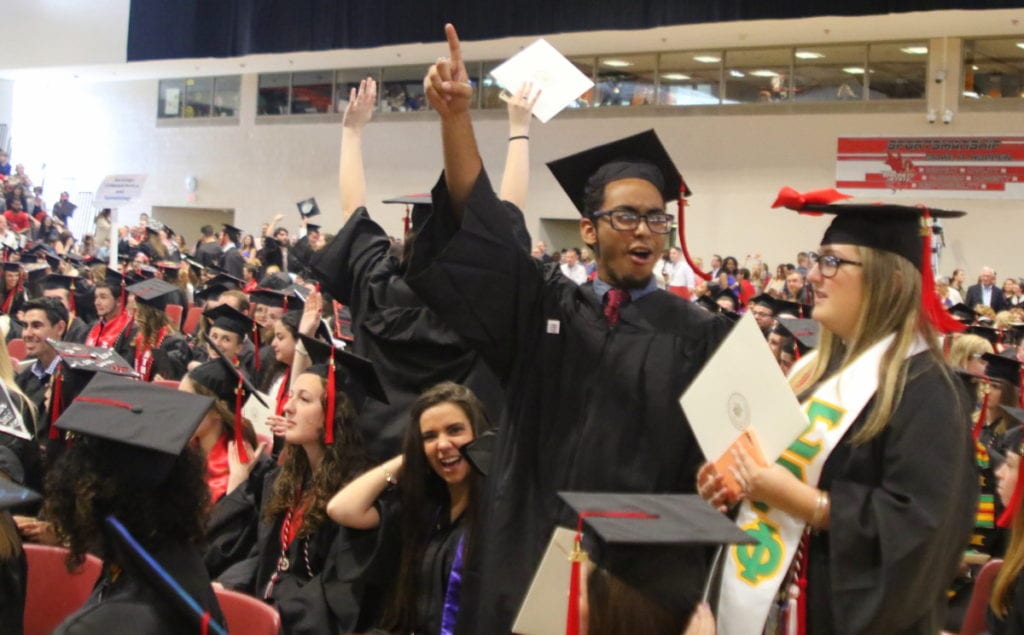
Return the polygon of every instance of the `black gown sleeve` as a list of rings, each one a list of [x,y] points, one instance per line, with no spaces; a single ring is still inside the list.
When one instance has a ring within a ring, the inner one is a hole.
[[[312,255],[311,266],[316,276],[331,295],[342,304],[351,305],[357,295],[357,289],[381,259],[387,256],[390,246],[390,239],[381,227],[371,219],[365,207],[360,207],[351,216],[331,242],[318,252]]]
[[[828,485],[831,498],[829,565],[833,622],[838,633],[898,633],[929,619],[929,613],[943,615],[946,589],[954,578],[969,537],[977,495],[977,479],[974,469],[969,414],[957,389],[934,364],[930,370],[908,380],[901,400],[885,431],[856,450],[878,467],[873,478],[846,478],[841,472]]]
[[[159,348],[154,351],[154,374],[159,374],[164,380],[180,380],[187,371],[187,365],[192,359],[192,353],[185,339],[176,335],[169,335],[164,340]]]
[[[220,499],[212,506],[206,528],[207,545],[203,557],[206,568],[211,577],[216,579],[232,566],[249,558],[257,542],[260,514],[259,503],[262,499],[262,490],[265,477],[274,467],[273,461],[265,456],[261,456],[248,479],[234,490]]]
[[[491,367],[502,380],[507,380],[514,364],[520,344],[528,339],[527,329],[535,328],[543,281],[540,265],[529,253],[529,237],[521,211],[512,204],[500,201],[495,194],[485,173],[482,169],[465,204],[461,226],[456,225],[443,175],[432,192],[435,208],[415,241],[407,276],[408,283],[422,300],[474,348],[480,352]]]

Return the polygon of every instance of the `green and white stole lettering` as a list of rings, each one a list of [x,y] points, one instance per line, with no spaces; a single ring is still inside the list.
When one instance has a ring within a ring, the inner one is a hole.
[[[722,579],[718,616],[718,632],[723,635],[761,635],[770,609],[786,576],[806,525],[805,521],[764,504],[747,501],[742,503],[736,522],[738,526],[756,539],[758,543],[728,547]],[[842,371],[825,381],[803,405],[809,421],[808,427],[776,461],[806,484],[817,485],[824,463],[877,390],[878,370],[882,357],[895,337],[890,335],[872,346]],[[923,341],[912,347],[908,356],[926,349]],[[810,365],[817,351],[800,361]]]

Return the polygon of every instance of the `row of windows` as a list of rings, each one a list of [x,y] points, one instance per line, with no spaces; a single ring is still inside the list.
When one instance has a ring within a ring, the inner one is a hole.
[[[596,84],[570,106],[576,109],[650,105],[681,106],[753,103],[863,101],[924,99],[927,87],[928,42],[906,42],[812,46],[571,57],[571,61]],[[258,79],[257,115],[268,116],[343,112],[351,90],[365,77],[374,77],[380,85],[378,110],[385,112],[409,112],[429,109],[421,86],[427,65],[261,74]],[[964,99],[1024,97],[1024,38],[1004,38],[964,42]],[[159,118],[238,116],[239,76],[160,81]],[[488,75],[500,62],[468,62],[467,68],[476,91],[476,108],[504,108],[500,88]]]

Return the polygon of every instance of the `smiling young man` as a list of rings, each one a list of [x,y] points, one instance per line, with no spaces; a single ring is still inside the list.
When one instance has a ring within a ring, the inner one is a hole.
[[[472,93],[453,27],[447,27],[451,58],[433,66],[424,82],[427,96],[441,120],[445,173],[433,192],[434,212],[415,242],[408,279],[418,296],[483,357],[505,384],[508,395],[480,517],[484,522],[465,569],[458,628],[465,633],[507,633],[555,525],[574,526],[577,516],[558,499],[557,491],[693,492],[697,467],[704,460],[677,400],[727,332],[728,322],[658,288],[651,272],[674,224],[665,207],[684,189],[681,177],[652,131],[572,155],[549,166],[581,214],[580,236],[596,254],[597,280],[577,286],[554,265],[545,265],[530,256],[530,243],[521,210],[494,195],[477,150],[469,109]],[[694,552],[683,601],[698,602],[706,566],[703,552]]]
[[[55,298],[40,298],[26,303],[23,308],[24,330],[22,335],[26,348],[26,358],[34,358],[35,362],[16,376],[16,384],[34,404],[38,413],[45,413],[44,402],[51,378],[59,361],[55,350],[46,340],[62,341],[70,317],[65,305]]]

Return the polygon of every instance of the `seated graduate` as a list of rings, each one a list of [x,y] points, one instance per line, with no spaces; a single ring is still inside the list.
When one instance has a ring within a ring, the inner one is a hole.
[[[777,619],[803,622],[807,633],[935,633],[942,629],[949,585],[959,568],[969,536],[978,493],[969,428],[971,400],[943,361],[936,333],[960,327],[939,304],[933,290],[929,258],[923,258],[930,236],[921,234],[929,209],[891,205],[830,204],[844,195],[832,191],[801,194],[785,187],[775,204],[800,211],[836,215],[821,241],[820,256],[808,275],[817,296],[812,318],[821,325],[818,350],[802,358],[788,378],[813,423],[773,465],[760,465],[742,447],[734,452],[736,479],[743,491],[736,524],[758,539],[758,545],[737,547],[726,555],[719,602],[718,625],[729,632],[760,632],[780,604],[788,612]],[[712,463],[700,469],[700,494],[723,510],[734,501]],[[931,216],[959,216],[963,213],[930,210]]]
[[[16,384],[31,402],[38,413],[47,412],[45,401],[50,385],[52,376],[59,361],[56,352],[46,340],[62,340],[69,320],[69,314],[66,307],[56,298],[40,298],[26,303],[23,310],[23,318],[25,325],[23,334],[27,358],[36,359],[33,363],[16,375]],[[44,432],[49,422],[44,415],[39,417],[35,431],[38,439],[39,432]]]
[[[79,307],[79,301],[85,299],[91,303],[91,286],[84,278],[56,273],[52,273],[41,280],[42,297],[57,298],[69,312],[69,319],[62,341],[81,343],[85,341],[89,331],[89,327],[85,320],[77,314],[86,313],[85,306]],[[88,288],[90,291],[86,296],[81,295],[81,291]],[[89,314],[93,311],[93,307],[89,307]]]
[[[42,489],[42,462],[39,445],[35,438],[36,422],[38,412],[30,399],[22,392],[15,379],[14,367],[5,342],[0,344],[0,409],[9,409],[0,422],[0,451],[6,450],[8,454],[0,462],[0,472],[6,472],[10,478],[16,473],[20,475],[14,480],[38,491]]]
[[[10,450],[0,445],[0,623],[6,633],[22,633],[28,580],[27,561],[17,529],[9,511],[11,507],[33,503],[39,500],[39,495],[18,484],[18,474],[10,474]]]
[[[28,299],[25,287],[26,272],[21,262],[17,261],[4,261],[3,266],[3,286],[1,291],[0,313],[11,317],[16,320],[24,304]]]
[[[326,510],[333,521],[352,529],[368,529],[384,526],[383,530],[400,539],[401,561],[380,626],[389,632],[450,633],[454,627],[461,581],[461,567],[468,546],[473,543],[472,535],[482,484],[462,450],[491,427],[482,404],[467,387],[445,381],[427,390],[412,404],[405,434],[403,453],[367,472],[347,485],[331,499]]]
[[[693,491],[696,472],[704,458],[677,400],[730,328],[725,317],[708,314],[678,296],[659,289],[652,273],[675,219],[665,206],[689,190],[652,130],[571,155],[548,165],[580,214],[580,238],[598,255],[598,274],[594,282],[578,286],[552,263],[546,266],[530,256],[528,235],[521,210],[497,198],[483,169],[472,126],[470,106],[472,91],[453,26],[446,26],[451,57],[431,67],[424,83],[427,98],[440,117],[445,164],[444,177],[433,190],[433,209],[413,247],[405,279],[420,299],[482,356],[506,387],[507,407],[499,426],[492,477],[488,477],[481,515],[481,534],[489,537],[470,553],[459,616],[459,629],[482,633],[507,632],[553,526],[570,515],[555,493],[563,488],[676,492]],[[706,551],[694,548],[688,574],[703,581]]]
[[[163,280],[152,278],[128,286],[127,291],[135,296],[136,306],[135,319],[138,331],[133,344],[135,353],[132,361],[136,371],[144,381],[151,381],[155,379],[178,380],[186,373],[188,363],[191,359],[191,351],[185,339],[178,334],[177,329],[171,322],[165,310],[177,288]]]
[[[503,395],[497,379],[484,363],[482,357],[427,308],[405,280],[409,252],[430,210],[430,201],[412,203],[411,225],[405,234],[403,254],[396,258],[388,233],[372,218],[367,208],[363,156],[363,130],[372,118],[377,92],[376,82],[368,77],[352,90],[343,122],[339,175],[343,226],[328,245],[312,257],[312,270],[329,293],[351,312],[352,352],[372,359],[389,396],[389,405],[370,403],[357,422],[372,459],[382,462],[399,451],[406,424],[405,413],[424,388],[448,380],[468,386],[493,414],[502,411]],[[501,197],[521,206],[525,203],[529,174],[527,138],[533,102],[527,85],[508,101],[510,137]]]
[[[133,344],[135,333],[135,322],[133,316],[127,309],[127,283],[125,277],[114,269],[107,269],[103,280],[94,287],[94,303],[98,318],[91,327],[84,341],[86,345],[114,349],[119,355],[129,360],[134,358]]]
[[[1024,450],[1024,428],[1019,426],[1007,432],[1005,456],[996,472],[998,495],[1006,509],[998,520],[999,527],[1010,527],[1010,537],[1003,564],[993,583],[986,619],[990,635],[1024,635],[1024,584],[1019,584],[1021,572],[1024,568],[1024,515],[1021,504],[1024,491],[1024,479],[1020,479],[1020,466]]]
[[[254,377],[260,366],[253,342],[249,338],[250,334],[255,340],[258,328],[250,317],[228,304],[221,304],[204,312],[203,316],[210,321],[206,337],[216,345],[216,350],[207,343],[206,350],[208,359],[222,353],[236,366],[240,366],[248,377]]]
[[[87,551],[98,554],[104,561],[103,571],[87,603],[63,622],[56,633],[117,633],[129,625],[132,632],[153,634],[195,632],[200,624],[179,613],[175,600],[155,586],[149,576],[105,531],[105,519],[113,514],[151,555],[212,618],[222,625],[224,621],[198,549],[203,537],[203,517],[210,498],[203,477],[203,458],[187,444],[212,404],[211,398],[179,392],[142,382],[98,374],[54,424],[75,437],[47,477],[44,510],[70,551],[69,565],[80,563]]]
[[[303,342],[314,364],[296,376],[282,416],[272,419],[272,429],[285,440],[279,467],[273,468],[260,483],[252,478],[225,497],[213,511],[212,526],[238,527],[241,523],[228,517],[248,518],[258,525],[258,536],[248,558],[224,571],[217,579],[223,586],[258,596],[279,609],[285,633],[317,633],[359,630],[359,600],[348,601],[350,589],[337,591],[340,576],[358,577],[359,571],[338,569],[330,558],[341,528],[326,517],[326,503],[342,486],[363,472],[368,465],[352,421],[367,398],[386,399],[370,363],[322,342],[303,336]],[[209,532],[210,543],[227,545],[231,537]]]

